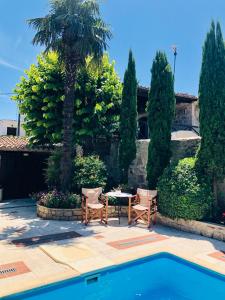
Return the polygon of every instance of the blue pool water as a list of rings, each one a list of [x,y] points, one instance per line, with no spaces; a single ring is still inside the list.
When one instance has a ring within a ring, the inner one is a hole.
[[[83,276],[29,291],[24,293],[3,298],[1,299],[16,300],[22,299],[27,300],[57,300],[61,299],[102,300],[191,300],[219,300],[225,299],[225,276],[219,274],[191,263],[167,253],[160,253],[149,257],[131,262],[115,267],[111,267],[100,271],[96,273]]]

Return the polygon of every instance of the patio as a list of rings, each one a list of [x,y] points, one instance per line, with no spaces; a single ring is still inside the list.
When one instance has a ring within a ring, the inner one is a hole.
[[[20,200],[7,203],[1,203],[0,210],[0,296],[2,296],[67,278],[124,262],[159,252],[169,252],[219,272],[225,274],[225,243],[157,225],[150,231],[143,225],[128,227],[126,218],[122,218],[120,226],[117,219],[110,219],[108,226],[101,225],[97,222],[93,222],[87,227],[78,222],[56,221],[50,221],[42,220],[37,217],[35,204],[30,200]]]

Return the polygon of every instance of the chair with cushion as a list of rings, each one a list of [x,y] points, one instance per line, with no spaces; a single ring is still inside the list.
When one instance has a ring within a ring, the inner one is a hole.
[[[134,196],[129,200],[128,217],[128,225],[132,224],[132,222],[136,222],[137,223],[140,219],[141,220],[150,227],[152,222],[153,222],[154,225],[156,223],[157,207],[157,190],[149,190],[137,188],[137,194]]]
[[[101,222],[107,224],[108,212],[108,202],[107,197],[103,196],[102,188],[82,188],[82,220],[85,224],[86,225],[92,220],[98,218],[100,218]]]

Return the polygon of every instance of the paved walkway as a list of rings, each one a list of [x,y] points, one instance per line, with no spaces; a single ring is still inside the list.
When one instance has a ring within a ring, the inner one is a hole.
[[[156,225],[151,232],[143,225],[128,227],[126,218],[122,219],[120,226],[117,219],[110,219],[108,227],[95,222],[86,227],[78,222],[48,221],[37,218],[34,203],[24,200],[0,205],[0,296],[1,296],[79,275],[80,274],[95,270],[159,252],[166,251],[225,274],[225,244],[222,242]],[[26,241],[28,246],[17,241],[19,238]]]

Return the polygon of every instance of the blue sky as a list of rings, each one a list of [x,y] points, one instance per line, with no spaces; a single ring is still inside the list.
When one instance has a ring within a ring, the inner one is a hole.
[[[110,24],[113,32],[113,38],[110,44],[109,52],[111,59],[115,59],[116,63],[116,69],[122,79],[127,62],[129,47],[133,50],[136,61],[137,74],[138,80],[141,85],[149,86],[150,80],[150,68],[156,51],[161,50],[165,51],[171,64],[173,63],[173,55],[171,47],[175,43],[178,47],[178,51],[176,81],[175,88],[177,92],[185,92],[196,95],[198,90],[198,82],[201,63],[201,57],[202,47],[204,40],[212,19],[220,21],[224,33],[225,27],[225,0],[219,0],[131,0],[101,0],[102,13],[106,22]],[[26,20],[30,18],[42,16],[48,12],[48,0],[0,0],[0,93],[11,92],[23,74],[23,70],[36,61],[36,57],[41,49],[37,47],[32,46],[31,42],[34,32],[26,25]],[[15,103],[10,100],[9,96],[0,96],[0,119],[5,118],[15,119],[17,115],[17,109]]]

